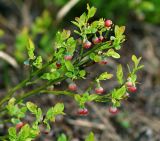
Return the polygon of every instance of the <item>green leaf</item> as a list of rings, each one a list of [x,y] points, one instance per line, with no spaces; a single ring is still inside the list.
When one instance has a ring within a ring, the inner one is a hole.
[[[33,113],[33,114],[37,114],[37,110],[38,108],[36,104],[35,106],[35,104],[31,102],[27,102],[26,105],[29,111]]]
[[[94,58],[95,63],[96,62],[100,62],[101,60],[101,56],[99,55],[95,55]]]
[[[141,58],[142,57],[138,58],[134,55],[132,55],[132,61],[134,62],[135,66],[135,68],[137,68],[140,62]]]
[[[54,115],[63,114],[65,113],[63,113],[64,109],[64,104],[62,103],[57,103],[53,108]]]
[[[87,5],[88,15],[87,14],[88,19],[94,16],[96,12],[96,8],[95,7],[91,7],[91,9],[88,3]]]
[[[113,76],[113,74],[110,74],[106,72],[102,73],[99,77],[98,80],[102,80],[111,79]]]
[[[84,78],[85,74],[86,76],[86,71],[84,70],[80,70],[79,73],[80,77]]]
[[[58,141],[67,141],[67,138],[65,134],[61,134],[58,138]]]
[[[29,59],[33,60],[34,58],[35,60],[35,56],[34,53],[35,47],[33,42],[29,37],[28,42],[28,43],[27,47]]]
[[[122,84],[123,84],[124,80],[123,79],[123,74],[122,65],[120,63],[117,68],[117,72],[116,75],[119,83]]]
[[[99,96],[97,94],[91,94],[93,95],[89,95],[89,99],[87,100],[91,101],[93,101]]]
[[[76,42],[73,37],[71,37],[67,39],[66,46],[67,52],[70,52],[68,53],[73,54],[75,50],[76,46]]]
[[[38,56],[34,62],[33,63],[33,64],[36,68],[41,69],[42,67],[42,57],[40,56]]]
[[[114,99],[118,99],[119,101],[126,92],[126,88],[127,87],[123,86],[122,87],[116,90],[114,89],[112,92],[112,98]]]
[[[85,141],[95,141],[94,137],[94,133],[91,132],[86,138]]]
[[[72,61],[67,60],[66,62],[65,60],[65,65],[68,71],[74,72],[74,67],[72,63],[70,62]]]
[[[41,77],[42,79],[53,80],[54,80],[60,77],[60,73],[57,71],[53,71],[55,72],[48,73],[44,73]]]
[[[18,134],[18,141],[25,141],[29,138],[30,134],[30,130],[31,130],[29,125],[27,124],[25,124],[21,129],[19,133]]]
[[[113,50],[114,49],[109,49],[106,54],[108,56],[112,56],[114,58],[118,58],[116,59],[120,58],[120,55]]]
[[[81,96],[78,94],[74,96],[75,101],[78,102],[81,100]]]
[[[53,107],[49,108],[46,114],[46,123],[48,119],[49,120],[53,122],[55,121],[55,116],[59,115],[60,114],[64,114],[63,109],[64,111],[64,104],[62,103],[58,103]]]
[[[10,141],[16,141],[17,137],[16,128],[15,127],[11,127],[8,129],[9,137]]]

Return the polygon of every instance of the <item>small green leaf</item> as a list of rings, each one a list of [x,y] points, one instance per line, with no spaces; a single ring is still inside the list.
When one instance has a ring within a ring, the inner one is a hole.
[[[124,80],[123,79],[123,74],[122,65],[120,63],[117,68],[117,72],[116,75],[119,83],[122,84],[123,84]]]
[[[61,134],[58,138],[58,141],[67,141],[67,138],[65,134]]]
[[[53,108],[54,115],[63,114],[65,114],[63,112],[64,108],[64,104],[62,103],[57,103]]]
[[[137,68],[140,62],[141,58],[142,57],[138,58],[134,55],[132,55],[132,61],[134,62],[135,66],[135,68]]]
[[[69,60],[65,61],[65,65],[68,71],[74,72],[72,71],[74,71],[74,67],[72,63],[70,62],[72,61],[67,61]]]
[[[126,92],[126,88],[127,87],[123,86],[122,87],[116,90],[114,89],[112,92],[112,98],[114,99],[118,99],[119,101]]]
[[[89,101],[93,101],[99,96],[96,94],[91,94],[93,95],[89,95]]]
[[[81,96],[78,94],[74,96],[75,101],[78,102],[81,100]]]
[[[88,3],[87,5],[88,15],[87,14],[88,19],[94,16],[96,12],[96,8],[95,7],[91,7],[91,9]]]
[[[25,141],[29,138],[30,134],[30,130],[31,130],[29,125],[27,124],[25,124],[21,129],[19,133],[18,134],[18,141]]]
[[[11,127],[8,129],[9,137],[10,141],[16,141],[17,137],[16,128],[15,127]]]
[[[33,42],[29,37],[28,42],[28,43],[27,47],[29,59],[33,60],[34,59],[35,59],[34,53],[35,47]]]
[[[34,62],[33,63],[33,64],[36,68],[41,69],[42,67],[42,57],[40,56],[38,56]]]
[[[60,77],[60,73],[57,71],[53,71],[55,72],[48,73],[44,73],[41,77],[42,79],[53,80],[54,80]]]
[[[79,73],[80,77],[84,78],[85,74],[86,76],[86,71],[84,70],[80,70]]]
[[[91,132],[86,138],[85,141],[95,141],[94,137],[94,133]]]
[[[99,77],[98,80],[102,80],[111,79],[113,76],[113,74],[110,74],[106,72],[102,73]]]
[[[100,62],[101,60],[101,56],[99,55],[95,55],[94,58],[95,63],[96,62]]]
[[[106,54],[108,56],[112,56],[112,57],[117,59],[120,58],[120,55],[113,50],[114,49],[109,49]]]
[[[38,108],[36,104],[35,106],[35,104],[31,102],[27,102],[26,105],[29,111],[33,113],[33,114],[37,114],[37,110]]]

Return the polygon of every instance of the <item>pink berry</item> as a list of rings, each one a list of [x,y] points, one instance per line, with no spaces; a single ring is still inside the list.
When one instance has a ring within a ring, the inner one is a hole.
[[[91,47],[92,43],[90,41],[86,40],[83,44],[83,47],[87,49]]]
[[[94,37],[93,39],[92,37],[92,41],[94,44],[98,44],[100,41],[98,37]]]
[[[126,82],[126,84],[127,87],[132,87],[133,85],[134,84],[130,81]]]
[[[70,85],[69,83],[68,89],[72,91],[76,91],[77,89],[77,85],[75,83],[71,83]]]
[[[118,112],[118,111],[117,107],[115,107],[111,106],[110,108],[109,106],[109,112],[112,114],[117,114]]]
[[[107,27],[107,28],[111,27],[112,23],[112,21],[108,19],[105,21],[105,27]]]
[[[71,60],[72,59],[72,55],[65,55],[64,58],[66,60]]]
[[[99,41],[103,42],[104,41],[104,37],[102,36],[103,35],[99,36]]]
[[[21,129],[25,124],[26,123],[20,122],[16,124],[16,129]]]
[[[138,89],[134,86],[130,87],[127,88],[129,92],[135,93],[137,90]]]
[[[105,90],[101,87],[97,87],[96,89],[95,87],[95,92],[98,94],[102,94],[104,91]]]

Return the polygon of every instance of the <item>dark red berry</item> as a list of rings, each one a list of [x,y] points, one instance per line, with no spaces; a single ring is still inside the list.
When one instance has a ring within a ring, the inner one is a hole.
[[[134,84],[130,81],[126,82],[126,84],[127,87],[132,87],[133,85]]]
[[[106,58],[102,59],[99,63],[99,64],[104,65],[108,63]]]
[[[72,55],[68,55],[70,54],[64,56],[65,61],[66,60],[71,60],[72,59]]]
[[[80,108],[79,110],[78,108],[78,113],[79,115],[83,115],[83,110],[85,109]]]
[[[99,36],[99,41],[103,42],[104,41],[104,37],[102,36],[103,35]]]
[[[130,87],[127,88],[129,92],[135,93],[137,90],[138,89],[134,86]]]
[[[83,47],[87,49],[91,47],[92,43],[90,41],[86,40],[83,44]]]
[[[69,83],[68,89],[72,91],[76,91],[77,89],[77,85],[75,83],[71,83],[70,85]]]
[[[107,27],[107,28],[111,27],[112,23],[112,21],[108,19],[105,21],[105,27]]]
[[[109,112],[112,114],[117,114],[118,112],[118,111],[117,107],[115,107],[111,106],[110,108],[109,106]]]
[[[98,94],[102,94],[104,91],[105,90],[101,87],[97,87],[96,89],[95,87],[95,92]]]
[[[92,41],[94,44],[98,44],[100,41],[98,37],[94,37],[93,39],[92,37]]]
[[[20,122],[16,124],[16,129],[21,129],[25,124],[26,123]]]
[[[61,63],[60,62],[56,62],[56,67],[59,69],[61,67]]]

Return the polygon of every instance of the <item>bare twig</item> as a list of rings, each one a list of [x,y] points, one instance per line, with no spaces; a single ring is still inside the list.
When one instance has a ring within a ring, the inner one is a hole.
[[[60,9],[57,15],[57,22],[59,22],[64,18],[62,17],[66,17],[64,16],[69,12],[71,8],[75,6],[80,0],[70,0],[65,6]]]

